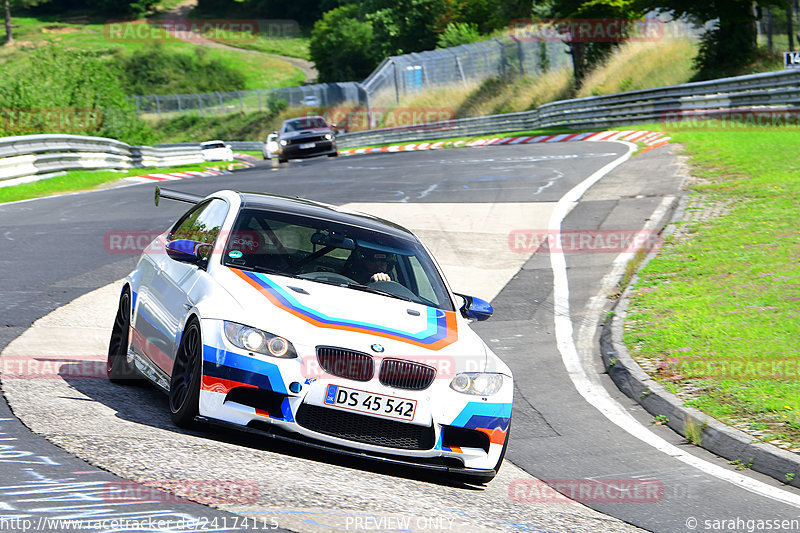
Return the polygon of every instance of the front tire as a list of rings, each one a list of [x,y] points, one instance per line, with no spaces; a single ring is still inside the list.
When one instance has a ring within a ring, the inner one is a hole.
[[[179,427],[188,428],[195,425],[195,418],[198,414],[202,361],[202,342],[199,322],[194,318],[186,327],[177,352],[170,382],[169,403],[172,421]]]
[[[127,360],[127,355],[129,340],[131,308],[131,291],[126,287],[121,295],[110,339],[106,367],[107,375],[110,381],[117,384],[133,384],[140,380],[138,372]]]

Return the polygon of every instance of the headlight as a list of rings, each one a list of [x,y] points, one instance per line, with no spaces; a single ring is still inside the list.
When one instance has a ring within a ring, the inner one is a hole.
[[[291,343],[286,339],[261,330],[236,323],[225,321],[224,328],[227,339],[234,345],[245,350],[271,356],[283,358],[295,358],[297,355]]]
[[[283,139],[282,138],[279,142],[279,143],[281,146],[285,146],[287,145],[287,141]]]
[[[324,138],[327,140],[332,140],[333,138],[332,134],[328,133],[324,135]]]
[[[490,396],[498,392],[501,388],[503,384],[503,375],[491,373],[460,373],[455,376],[451,382],[450,387],[458,392],[481,396]]]

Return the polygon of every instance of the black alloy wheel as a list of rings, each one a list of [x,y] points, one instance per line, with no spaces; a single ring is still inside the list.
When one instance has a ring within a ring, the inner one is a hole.
[[[186,328],[177,351],[170,382],[169,403],[172,420],[177,426],[186,428],[194,426],[198,410],[202,360],[202,343],[199,323],[194,318]]]

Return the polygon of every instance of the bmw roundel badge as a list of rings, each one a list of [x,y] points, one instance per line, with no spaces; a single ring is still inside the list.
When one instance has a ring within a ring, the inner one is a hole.
[[[371,347],[372,350],[377,353],[381,353],[384,352],[384,348],[382,345],[375,343],[377,344],[372,344]]]

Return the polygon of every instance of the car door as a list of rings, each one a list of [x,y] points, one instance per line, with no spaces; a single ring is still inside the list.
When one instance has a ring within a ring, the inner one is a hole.
[[[182,333],[182,329],[187,311],[193,307],[194,303],[188,296],[199,276],[206,274],[204,270],[194,264],[179,261],[170,257],[165,251],[153,256],[154,274],[147,290],[147,302],[142,302],[140,311],[137,315],[137,329],[147,336],[147,341],[143,347],[144,355],[168,376],[171,375],[174,358]],[[212,199],[199,204],[186,213],[174,226],[167,236],[166,245],[177,240],[184,240],[213,245],[217,238],[228,211],[228,204],[222,199]]]

